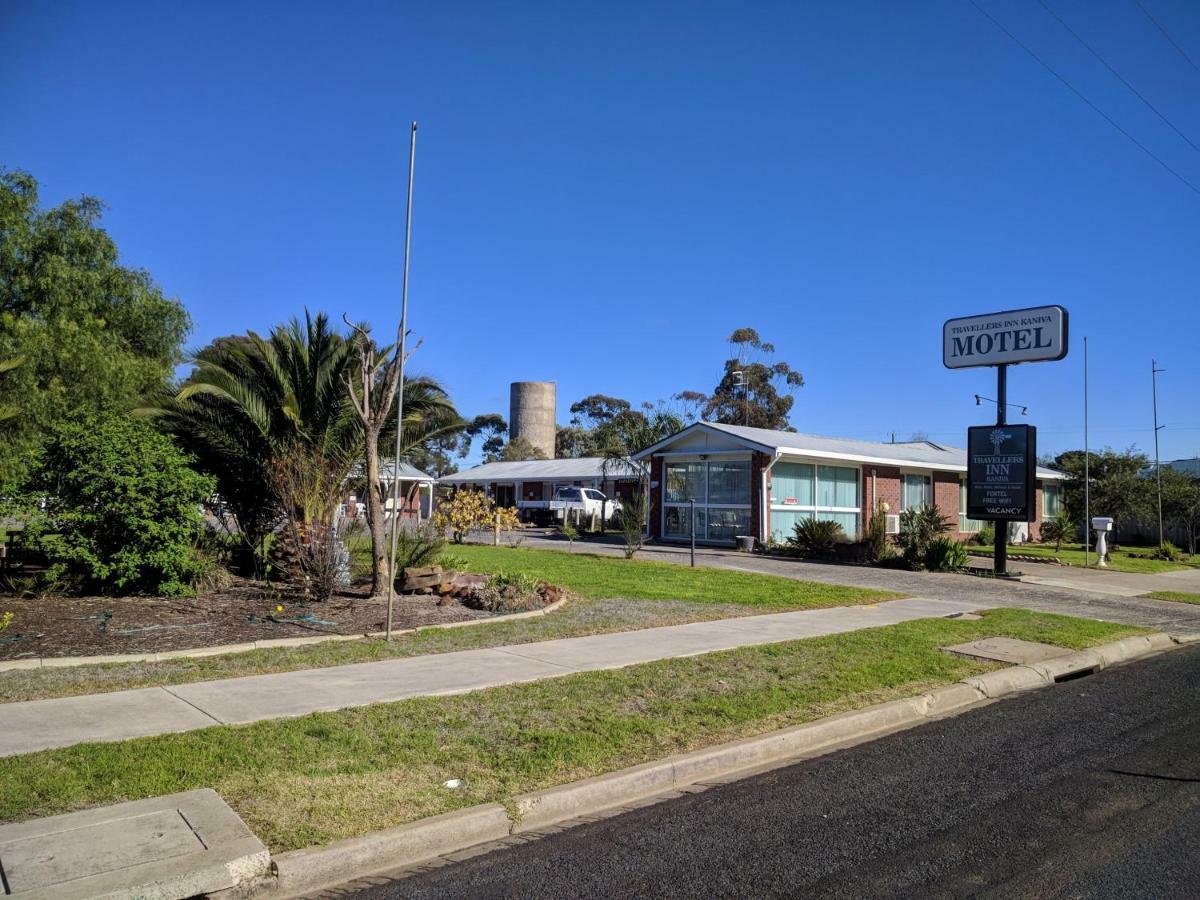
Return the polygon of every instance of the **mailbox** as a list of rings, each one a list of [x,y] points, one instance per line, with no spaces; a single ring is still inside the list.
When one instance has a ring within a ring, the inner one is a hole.
[[[1111,531],[1113,527],[1113,519],[1110,517],[1094,517],[1092,520],[1092,529],[1098,532],[1105,531],[1103,532]]]

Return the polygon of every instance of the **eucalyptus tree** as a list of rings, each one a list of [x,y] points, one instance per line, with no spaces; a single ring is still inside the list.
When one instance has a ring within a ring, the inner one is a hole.
[[[428,377],[410,378],[402,381],[403,365],[410,353],[401,354],[400,335],[392,346],[376,345],[368,325],[355,325],[346,320],[352,331],[357,365],[343,376],[351,405],[361,425],[361,443],[364,465],[367,519],[372,549],[372,595],[380,594],[393,576],[385,531],[386,491],[389,487],[381,477],[380,464],[381,438],[390,430],[389,447],[399,447],[401,454],[431,439],[461,430],[467,424],[459,418],[443,387]],[[403,407],[403,419],[398,442],[395,431],[398,393]],[[398,526],[400,507],[399,503],[392,511],[394,529]],[[392,479],[399,478],[393,461]]]

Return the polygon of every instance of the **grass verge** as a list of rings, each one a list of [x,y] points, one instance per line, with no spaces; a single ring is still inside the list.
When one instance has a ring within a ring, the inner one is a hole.
[[[1114,640],[1143,629],[1014,609],[991,611],[978,621],[929,619],[844,634],[663,661],[445,697],[423,698],[243,726],[219,726],[193,732],[107,744],[89,744],[0,759],[0,821],[13,821],[208,786],[215,788],[275,852],[324,843],[480,803],[506,801],[519,794],[742,737],[759,734],[946,684],[996,666],[940,651],[939,647],[989,636],[1007,636],[1078,649]],[[449,790],[442,783],[454,777],[465,780],[465,789]]]
[[[1154,591],[1141,596],[1153,599],[1186,603],[1200,605],[1200,593],[1171,591]]]
[[[616,598],[738,603],[773,611],[841,606],[897,598],[903,595],[892,592],[811,582],[778,576],[706,567],[693,568],[673,563],[642,560],[626,560],[619,557],[589,553],[465,544],[453,546],[451,552],[468,560],[472,571],[525,573],[565,587],[581,596],[595,599]]]
[[[584,598],[546,616],[510,622],[499,621],[458,629],[431,629],[397,637],[390,645],[380,640],[329,643],[151,663],[123,663],[0,672],[0,703],[103,692],[332,666],[394,658],[640,629],[761,613],[869,603],[903,596],[892,592],[815,583],[768,575],[624,559],[591,554],[464,545],[454,547],[454,553],[467,559],[473,572],[523,572],[565,587]]]
[[[1111,551],[1108,558],[1108,568],[1114,571],[1141,574],[1154,574],[1190,568],[1200,567],[1200,556],[1190,557],[1175,563],[1154,559],[1147,559],[1131,556],[1130,552],[1143,554],[1151,552],[1152,548],[1133,548]],[[1053,545],[1022,544],[1009,546],[1010,554],[1057,559],[1072,566],[1084,567],[1085,556],[1082,544],[1064,544],[1057,553]],[[968,551],[974,555],[991,557],[994,549],[983,546],[968,546]],[[1096,567],[1096,555],[1093,548],[1088,555],[1091,569]]]
[[[391,644],[379,639],[325,643],[293,648],[274,648],[231,654],[143,663],[122,663],[0,671],[0,703],[70,696],[307,669],[566,638],[744,616],[769,611],[732,603],[703,603],[684,601],[592,600],[572,599],[567,605],[544,616],[511,621],[493,621],[461,628],[425,630],[396,636]]]

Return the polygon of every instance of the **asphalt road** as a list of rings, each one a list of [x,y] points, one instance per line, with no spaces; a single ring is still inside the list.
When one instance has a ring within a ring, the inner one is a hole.
[[[360,899],[462,897],[566,898],[791,896],[852,898],[981,896],[1023,898],[1200,897],[1200,644],[987,706],[976,711],[773,772],[686,796],[355,892]]]

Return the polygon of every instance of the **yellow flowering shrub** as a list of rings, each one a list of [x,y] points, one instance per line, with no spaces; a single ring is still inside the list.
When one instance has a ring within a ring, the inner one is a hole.
[[[501,530],[515,530],[522,527],[516,509],[505,507],[497,509],[492,499],[478,491],[457,491],[449,499],[439,502],[431,518],[432,527],[455,543],[463,543],[471,531],[493,528],[498,518]]]

